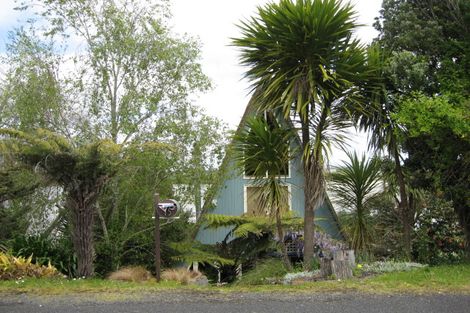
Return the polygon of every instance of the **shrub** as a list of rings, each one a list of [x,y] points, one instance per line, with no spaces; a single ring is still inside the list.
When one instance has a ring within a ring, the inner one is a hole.
[[[464,235],[458,222],[458,218],[454,211],[452,202],[446,201],[431,194],[426,194],[426,207],[422,209],[416,223],[416,233],[413,245],[413,257],[416,261],[432,265],[445,264],[453,264],[458,263],[464,260]]]
[[[96,274],[101,277],[106,277],[110,273],[120,268],[131,266],[138,264],[143,266],[148,269],[154,269],[154,248],[155,246],[153,233],[154,221],[148,218],[143,215],[142,220],[131,222],[126,230],[123,230],[123,226],[117,223],[110,226],[109,230],[109,242],[104,240],[98,235],[95,247],[96,250],[95,269]],[[177,262],[174,258],[179,254],[170,247],[172,243],[184,241],[188,231],[192,226],[188,221],[189,217],[189,213],[181,213],[177,219],[161,227],[161,259],[163,267],[168,268],[176,266]]]
[[[162,274],[162,279],[165,280],[170,281],[174,281],[178,282],[182,284],[187,284],[195,282],[198,278],[202,277],[201,273],[197,271],[189,271],[184,268],[179,268],[175,269],[171,269],[165,270]]]
[[[243,275],[241,279],[236,284],[242,286],[247,285],[258,285],[274,283],[281,283],[284,276],[288,273],[283,263],[280,259],[267,259],[257,264],[251,271],[250,271]]]
[[[73,251],[72,242],[68,237],[62,236],[54,240],[48,239],[42,236],[33,236],[21,235],[13,238],[10,242],[13,255],[24,257],[33,256],[32,262],[36,264],[46,266],[50,263],[62,273],[70,277],[76,277],[77,263],[76,255]]]
[[[136,282],[141,282],[150,280],[152,277],[151,273],[143,267],[141,266],[134,266],[132,267],[128,267],[122,268],[110,274],[108,277],[109,280],[127,281]]]
[[[47,266],[40,265],[32,263],[33,256],[28,257],[30,258],[19,257],[15,257],[10,254],[0,252],[0,280],[6,280],[19,279],[28,277],[41,278],[62,277],[59,271],[49,263]]]
[[[271,256],[276,254],[276,245],[271,233],[264,233],[259,236],[253,234],[249,234],[245,237],[236,238],[227,242],[223,242],[216,245],[214,252],[224,258],[234,260],[235,264],[222,266],[220,269],[221,273],[221,282],[231,283],[237,279],[237,268],[240,264],[242,265],[243,273],[247,273],[254,268],[258,260]],[[212,266],[202,266],[203,271],[209,280],[216,281],[218,280],[218,271]]]

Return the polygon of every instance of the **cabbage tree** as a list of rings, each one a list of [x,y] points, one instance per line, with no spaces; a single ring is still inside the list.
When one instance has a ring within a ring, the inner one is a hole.
[[[353,32],[358,25],[352,5],[336,0],[282,0],[278,3],[271,3],[259,8],[256,16],[241,23],[241,36],[233,40],[233,44],[241,48],[241,63],[248,67],[246,77],[251,81],[253,89],[257,91],[254,95],[256,101],[262,109],[281,108],[288,123],[297,129],[303,151],[304,191],[305,195],[304,234],[305,242],[304,263],[308,270],[314,255],[314,223],[315,209],[321,206],[325,198],[325,163],[332,144],[343,144],[345,137],[344,129],[351,125],[350,112],[362,110],[359,85],[364,79],[363,75],[367,72],[365,50],[358,40],[353,39]]]

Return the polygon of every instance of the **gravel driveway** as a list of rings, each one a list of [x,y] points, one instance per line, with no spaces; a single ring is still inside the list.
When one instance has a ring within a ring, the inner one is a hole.
[[[26,295],[0,295],[0,313],[73,313],[77,312],[112,313],[187,312],[222,313],[268,313],[281,312],[285,313],[316,312],[328,313],[333,312],[366,312],[397,313],[401,312],[430,313],[470,312],[470,295],[448,295],[440,294],[423,296],[419,295],[377,295],[350,293],[338,293],[328,294],[324,293],[306,294],[258,293],[221,294],[217,293],[187,291],[174,293],[166,292],[155,294],[126,295],[106,294],[92,295],[88,294],[54,297],[42,297]]]

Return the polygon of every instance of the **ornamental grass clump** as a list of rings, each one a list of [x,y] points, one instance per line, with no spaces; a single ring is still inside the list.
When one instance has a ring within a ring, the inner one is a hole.
[[[162,274],[162,279],[168,281],[175,281],[180,283],[184,285],[186,285],[190,283],[194,283],[200,278],[204,275],[198,271],[188,271],[187,269],[183,268],[179,268],[175,269],[171,269],[165,270]]]
[[[29,258],[19,257],[15,257],[9,253],[0,252],[0,280],[15,280],[30,277],[37,278],[41,278],[64,277],[55,267],[53,267],[49,261],[48,266],[43,266],[32,263],[32,254]]]
[[[428,265],[419,263],[409,262],[404,262],[386,261],[384,262],[374,262],[369,264],[357,265],[361,267],[362,272],[366,273],[375,274],[395,272],[405,271],[409,271],[420,268],[426,267]]]
[[[150,272],[143,267],[141,266],[134,266],[130,267],[125,267],[118,270],[110,274],[108,277],[109,280],[121,281],[138,282],[142,282],[150,280],[153,278]]]

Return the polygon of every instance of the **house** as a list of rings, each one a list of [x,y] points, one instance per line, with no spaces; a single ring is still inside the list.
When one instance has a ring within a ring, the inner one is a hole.
[[[247,173],[241,173],[240,169],[236,168],[235,163],[228,152],[226,158],[222,164],[221,172],[225,173],[211,201],[215,204],[215,208],[210,213],[236,216],[255,211],[257,206],[256,195],[256,188],[260,188],[254,185],[254,178]],[[304,177],[303,173],[300,153],[289,162],[283,175],[282,180],[289,192],[289,206],[290,210],[300,217],[304,217]],[[315,212],[316,224],[334,239],[343,240],[344,238],[341,232],[336,214],[329,199],[327,197],[325,201]],[[223,240],[231,229],[222,227],[215,230],[200,227],[196,239],[204,244],[214,244]],[[254,114],[254,106],[251,101],[248,105],[238,129],[240,131],[248,118]],[[300,145],[299,140],[291,145]],[[290,149],[299,151],[302,149]]]

